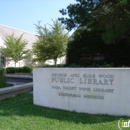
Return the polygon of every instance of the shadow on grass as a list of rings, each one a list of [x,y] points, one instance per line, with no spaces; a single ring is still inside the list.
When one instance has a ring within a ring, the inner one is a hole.
[[[121,118],[128,119],[130,119],[130,117],[122,116],[116,116],[102,115],[98,115],[100,114],[94,115],[90,114],[82,113],[71,112],[63,110],[55,109],[48,108],[34,105],[33,102],[33,95],[28,93],[15,97],[4,101],[1,101],[0,104],[0,116],[8,116],[6,117],[15,116],[37,116],[42,117],[59,120],[60,122],[65,121],[79,123],[86,124],[101,123],[106,122],[117,121]]]

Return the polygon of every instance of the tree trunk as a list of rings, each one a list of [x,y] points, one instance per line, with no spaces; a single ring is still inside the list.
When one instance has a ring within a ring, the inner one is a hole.
[[[56,67],[57,63],[57,59],[58,58],[54,59],[54,64]]]
[[[16,72],[16,61],[15,63],[15,74]]]
[[[20,66],[20,60],[19,62],[19,68]]]

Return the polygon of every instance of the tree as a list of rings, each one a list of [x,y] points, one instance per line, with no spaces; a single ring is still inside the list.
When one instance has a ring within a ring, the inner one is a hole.
[[[36,58],[35,58],[36,60],[41,62],[45,62],[46,60],[53,59],[56,66],[57,60],[57,58],[65,55],[66,54],[66,50],[68,37],[68,32],[65,31],[65,26],[63,26],[61,22],[58,22],[58,20],[54,21],[55,20],[51,20],[53,21],[53,25],[49,25],[49,28],[46,27],[46,24],[43,28],[40,24],[40,22],[39,21],[38,25],[35,25],[38,33],[37,40],[36,44],[35,42],[33,46],[33,51]]]
[[[71,30],[73,28],[81,26],[83,27],[86,26],[86,27],[91,29],[92,30],[102,30],[101,36],[105,43],[109,44],[118,42],[124,39],[125,38],[130,42],[130,18],[130,1],[128,0],[75,0],[78,2],[75,4],[71,4],[65,9],[60,10],[60,11],[62,14],[63,15],[69,15],[69,18],[59,18],[60,21],[66,25],[67,25],[67,28]]]
[[[24,59],[25,58],[26,58],[27,53],[28,55],[29,50],[26,50],[25,47],[27,43],[26,41],[22,39],[23,33],[20,37],[16,37],[15,38],[14,33],[11,35],[5,35],[4,45],[6,46],[4,49],[5,56],[8,58],[12,58],[10,59],[13,60],[15,62],[15,66],[16,68],[16,63],[19,61]]]
[[[127,43],[128,41],[130,44],[130,21],[130,1],[128,0],[100,0],[100,4],[97,6],[93,12],[92,22],[91,26],[95,27],[93,29],[104,30],[104,31],[101,35],[105,43],[110,44],[119,42],[124,39],[127,39]]]
[[[70,17],[64,18],[65,17],[59,18],[57,19],[62,22],[62,23],[66,25],[68,30],[72,30],[73,28],[77,28],[77,27],[86,25],[88,22],[90,18],[90,16],[95,7],[98,3],[98,0],[76,0],[77,3],[68,5],[67,8],[68,9],[62,9],[58,11],[64,16],[67,15]]]
[[[72,29],[76,27],[78,28],[75,33],[73,39],[74,37],[74,41],[70,41],[68,44],[67,61],[68,64],[76,63],[77,64],[81,64],[81,60],[80,62],[79,59],[83,59],[81,55],[83,52],[86,56],[86,60],[88,58],[87,55],[89,54],[96,53],[94,52],[99,53],[105,56],[105,62],[114,64],[114,66],[129,66],[130,64],[129,60],[130,38],[130,7],[130,0],[76,0],[77,4],[70,5],[65,9],[60,10],[63,16],[66,15],[70,16],[69,17],[65,18],[59,18],[60,21],[66,25],[68,29]],[[73,58],[72,54],[71,54],[75,49],[75,53],[76,57]],[[93,37],[92,41],[90,39]],[[93,39],[97,39],[97,41],[95,40]],[[106,45],[102,45],[105,44],[106,42]],[[79,35],[76,34],[79,33]]]
[[[84,30],[80,30],[78,29],[75,33],[72,39],[73,39],[68,42],[67,53],[67,65],[76,64],[76,65],[85,66],[93,66],[94,64],[98,66],[103,66],[107,67],[104,65],[112,65],[115,67],[126,66],[130,66],[130,45],[127,41],[127,39],[124,39],[119,42],[110,44],[105,44],[101,37],[101,32],[97,31]],[[95,60],[96,56],[98,59]]]

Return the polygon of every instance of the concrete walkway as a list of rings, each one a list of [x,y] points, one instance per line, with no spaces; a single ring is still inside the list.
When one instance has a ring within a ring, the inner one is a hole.
[[[6,80],[8,84],[10,84],[17,85],[26,83],[33,82],[33,75],[29,73],[30,74],[26,73],[28,74],[24,73],[20,74],[22,73],[18,74],[7,74],[6,76]]]

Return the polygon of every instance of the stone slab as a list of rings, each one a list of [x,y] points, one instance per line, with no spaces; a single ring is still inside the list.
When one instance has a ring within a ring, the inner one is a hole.
[[[130,116],[130,69],[125,68],[127,69],[117,68],[118,69],[110,68],[35,68],[33,71],[33,86],[34,104],[47,107],[79,112],[95,114],[100,114],[119,115],[123,115]]]

